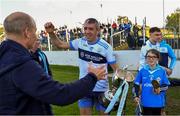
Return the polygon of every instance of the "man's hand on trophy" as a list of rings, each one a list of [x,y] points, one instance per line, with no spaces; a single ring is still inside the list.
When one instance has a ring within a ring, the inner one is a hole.
[[[44,27],[47,33],[53,33],[55,29],[54,24],[53,26],[52,22],[48,22],[46,23],[45,23]]]
[[[97,77],[97,80],[104,80],[106,79],[105,75],[106,77],[107,73],[105,69],[105,65],[98,67],[94,67],[92,62],[90,62],[88,68],[88,72],[94,73]]]

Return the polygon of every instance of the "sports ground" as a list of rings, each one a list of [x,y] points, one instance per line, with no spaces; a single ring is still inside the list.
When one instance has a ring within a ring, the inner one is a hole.
[[[78,67],[66,66],[55,65],[51,65],[51,67],[53,74],[53,78],[58,81],[62,83],[66,83],[71,82],[78,79],[78,75],[79,71]],[[176,87],[171,87],[168,89],[167,96],[167,105],[166,109],[167,115],[179,115],[180,113],[180,87],[178,86]],[[55,115],[79,115],[79,111],[77,101],[76,103],[66,106],[61,107],[59,106],[53,106],[53,111]],[[126,115],[134,115],[135,109],[135,105],[133,101],[131,92],[132,84],[130,84],[131,86],[129,90],[126,107],[126,110],[125,108]],[[110,114],[112,115],[116,115],[116,111],[114,111]],[[97,115],[97,112],[93,112],[93,114]]]

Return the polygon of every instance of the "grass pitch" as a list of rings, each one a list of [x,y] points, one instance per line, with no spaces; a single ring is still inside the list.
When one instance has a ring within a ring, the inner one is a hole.
[[[78,79],[79,71],[78,67],[67,66],[51,65],[51,69],[53,73],[53,78],[58,81],[62,83],[66,83],[71,82]],[[171,87],[168,89],[167,96],[167,102],[166,111],[167,115],[180,115],[180,88],[179,86],[177,87]],[[63,107],[59,106],[54,106],[53,104],[53,111],[55,115],[79,115],[79,111],[77,101],[76,103],[66,106]],[[133,101],[131,92],[132,86],[131,84],[130,87],[127,99],[126,110],[125,109],[126,115],[134,115],[135,105]],[[112,115],[116,115],[116,112],[114,111],[110,114]],[[99,114],[94,110],[93,114],[95,115]]]

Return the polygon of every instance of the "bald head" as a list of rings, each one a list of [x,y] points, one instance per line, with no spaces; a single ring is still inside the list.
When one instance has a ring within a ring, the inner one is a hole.
[[[3,23],[6,34],[16,34],[21,35],[26,28],[30,29],[34,27],[35,27],[35,22],[31,16],[25,13],[21,12],[15,12],[9,15],[5,18],[4,23]]]

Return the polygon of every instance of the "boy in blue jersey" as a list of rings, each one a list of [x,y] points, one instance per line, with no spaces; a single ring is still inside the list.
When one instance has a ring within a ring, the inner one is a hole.
[[[158,63],[158,62],[160,58],[160,52],[154,49],[149,49],[151,50],[148,50],[145,56],[146,61],[147,63],[138,73],[134,82],[134,90],[135,88],[134,99],[136,103],[139,103],[141,101],[141,104],[143,108],[143,115],[161,115],[161,110],[165,105],[165,92],[170,84],[170,83],[167,77],[166,72]],[[153,81],[157,81],[158,82],[158,86],[155,88],[152,83]],[[139,94],[139,90],[141,84],[142,86],[142,90],[141,95],[140,95]],[[141,100],[140,100],[139,96],[140,96],[141,96]]]
[[[69,43],[64,42],[57,38],[57,37],[54,33],[54,27],[52,23],[50,22],[46,23],[45,26],[46,31],[48,32],[50,37],[55,45],[60,48],[68,48],[79,51],[79,64],[80,74],[79,78],[83,78],[83,76],[87,74],[88,65],[91,61],[94,67],[98,67],[105,64],[106,68],[109,63],[112,68],[113,68],[114,72],[117,68],[115,57],[113,54],[113,50],[111,46],[105,41],[102,39],[98,37],[98,35],[100,31],[100,26],[97,20],[93,18],[88,18],[85,22],[83,26],[84,26],[84,33],[85,37],[74,40]],[[96,82],[96,85],[91,94],[88,95],[79,101],[80,114],[83,115],[92,115],[92,109],[95,105],[100,114],[104,114],[105,108],[99,102],[98,97],[103,93],[109,89],[109,86],[108,79],[105,80]],[[106,70],[107,72],[107,67]]]

